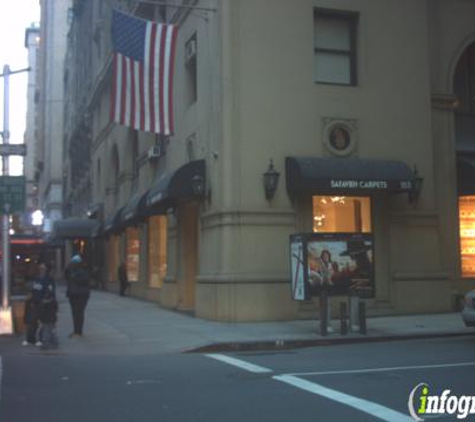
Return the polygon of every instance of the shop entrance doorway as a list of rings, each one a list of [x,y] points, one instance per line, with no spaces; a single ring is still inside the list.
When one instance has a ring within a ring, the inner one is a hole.
[[[199,204],[190,202],[182,204],[179,209],[180,241],[181,249],[179,264],[180,269],[179,272],[180,275],[178,283],[178,309],[186,311],[193,311],[195,307],[195,301],[196,279],[198,259],[198,230]]]
[[[369,197],[339,196],[313,196],[312,204],[313,228],[313,232],[320,233],[371,233],[372,229],[371,220],[371,201]]]

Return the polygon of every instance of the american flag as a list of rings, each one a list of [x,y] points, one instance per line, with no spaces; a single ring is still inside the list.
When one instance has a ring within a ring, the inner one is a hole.
[[[174,61],[177,33],[177,27],[172,25],[164,25],[156,22],[139,19],[113,10],[112,37],[114,50],[113,81],[111,103],[111,120],[118,123],[138,130],[167,135],[173,134],[173,85]]]

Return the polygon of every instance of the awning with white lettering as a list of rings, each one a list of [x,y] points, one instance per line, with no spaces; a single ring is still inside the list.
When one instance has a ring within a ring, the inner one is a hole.
[[[286,178],[287,190],[290,196],[305,194],[321,194],[344,193],[348,195],[352,193],[359,194],[374,194],[380,192],[388,192],[392,193],[409,192],[413,189],[415,174],[405,162],[394,160],[360,159],[352,158],[327,158],[305,157],[286,157]]]

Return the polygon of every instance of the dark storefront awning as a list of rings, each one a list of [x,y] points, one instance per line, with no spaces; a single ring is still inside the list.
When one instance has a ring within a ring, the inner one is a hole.
[[[204,183],[205,177],[205,160],[196,160],[188,163],[177,169],[175,172],[162,174],[151,186],[146,197],[146,207],[152,208],[158,212],[165,212],[167,208],[174,206],[178,199],[189,198],[196,196],[193,190],[192,183],[192,179],[197,176],[201,177]]]
[[[121,213],[122,222],[126,225],[134,223],[145,217],[146,203],[148,191],[144,193],[137,193],[132,196],[126,204],[123,209]]]
[[[91,238],[96,230],[99,223],[95,220],[79,218],[66,218],[68,219],[58,220],[54,222],[53,227],[52,237],[59,239]]]
[[[468,158],[464,158],[466,157],[457,159],[457,187],[458,195],[462,196],[467,195],[475,195],[475,159]]]
[[[372,194],[380,192],[389,192],[393,193],[404,192],[410,192],[413,188],[415,174],[404,162],[393,160],[330,158],[298,157],[286,157],[286,182],[289,195],[294,196],[301,194],[310,194],[343,193]]]
[[[122,216],[123,207],[122,207],[113,213],[107,218],[105,219],[103,228],[104,234],[108,234],[114,232],[116,232],[120,230],[122,226],[122,221],[121,214]]]

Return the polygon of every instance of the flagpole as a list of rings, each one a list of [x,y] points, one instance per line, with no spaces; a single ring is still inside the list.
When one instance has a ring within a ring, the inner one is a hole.
[[[10,302],[10,235],[9,231],[10,227],[8,209],[1,210],[2,216],[2,302],[2,306],[0,316],[0,334],[13,334],[13,329],[12,316]],[[3,70],[4,84],[4,117],[3,144],[9,144],[9,83],[10,69],[8,65],[5,65]],[[9,157],[5,155],[2,160],[2,171],[3,175],[8,175],[9,171]]]
[[[209,8],[197,6],[186,5],[182,5],[170,4],[165,1],[142,0],[141,0],[131,0],[137,3],[141,3],[159,6],[163,6],[172,8],[181,9],[197,10],[204,11],[213,12],[217,12],[217,8]]]

